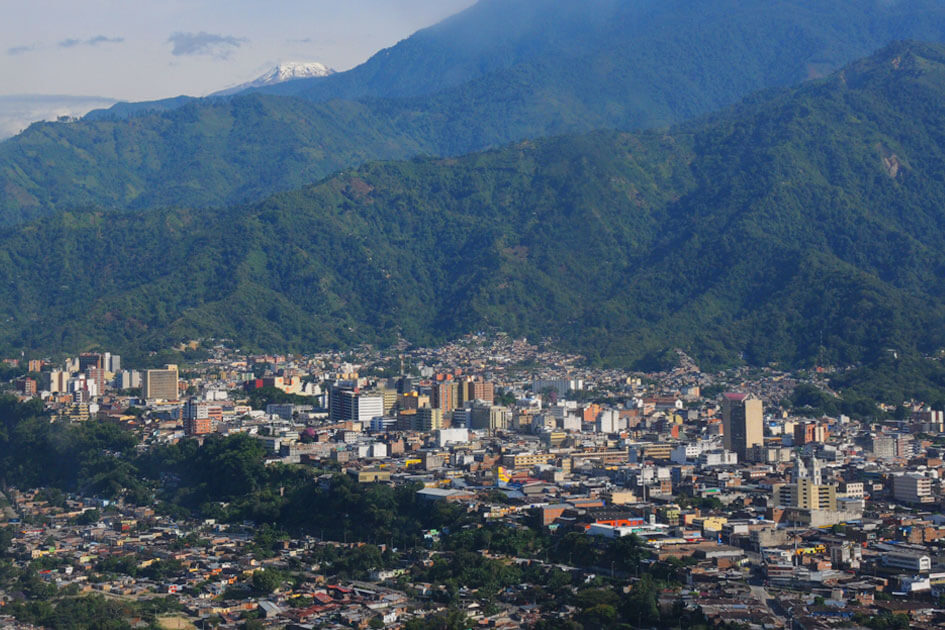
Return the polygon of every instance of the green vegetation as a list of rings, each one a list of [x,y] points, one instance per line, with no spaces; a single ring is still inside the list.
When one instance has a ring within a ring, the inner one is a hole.
[[[309,397],[290,394],[274,387],[262,387],[246,392],[238,392],[237,397],[245,396],[253,409],[265,410],[268,404],[284,404],[307,405],[313,404],[313,399]]]
[[[15,616],[18,621],[54,630],[123,630],[132,628],[131,622],[132,618],[140,618],[148,628],[159,628],[157,617],[163,614],[181,610],[181,604],[174,598],[157,598],[132,602],[106,598],[100,595],[74,597],[64,593],[64,588],[62,593],[49,593],[42,600],[20,601],[8,602],[3,612]]]
[[[894,349],[904,360],[945,347],[945,251],[939,199],[945,198],[945,184],[939,176],[945,155],[945,49],[935,45],[896,44],[828,79],[756,97],[738,107],[667,133],[598,133],[521,144],[464,158],[372,164],[260,204],[223,211],[169,210],[139,214],[65,213],[0,235],[0,337],[3,347],[73,351],[105,343],[127,355],[205,336],[239,339],[248,347],[302,350],[405,339],[431,344],[473,330],[501,329],[516,335],[549,336],[598,363],[645,366],[664,360],[667,348],[680,347],[706,367],[738,363],[796,365],[872,365]],[[109,244],[97,274],[76,261],[92,259]],[[912,370],[903,370],[897,387],[905,393]]]
[[[38,123],[16,138],[0,144],[0,216],[5,224],[83,206],[138,210],[167,206],[219,206],[261,199],[275,192],[303,186],[344,168],[377,159],[402,159],[417,155],[456,155],[527,138],[604,128],[639,129],[676,123],[730,104],[759,89],[788,85],[828,72],[895,39],[941,39],[945,10],[934,0],[894,3],[841,0],[815,3],[793,0],[772,4],[763,0],[704,3],[675,0],[664,2],[547,2],[535,0],[510,8],[506,2],[488,2],[439,27],[422,32],[355,71],[334,78],[273,88],[274,93],[299,93],[297,98],[259,94],[223,99],[174,99],[164,104],[126,105],[81,123]]]
[[[93,422],[78,424],[50,423],[43,413],[42,401],[36,400],[21,404],[13,397],[0,397],[0,483],[26,488],[47,486],[66,491],[80,491],[87,494],[111,498],[123,496],[140,503],[147,502],[149,493],[136,476],[136,470],[129,460],[138,441],[131,432],[109,423]],[[48,491],[54,503],[62,503],[61,493]]]

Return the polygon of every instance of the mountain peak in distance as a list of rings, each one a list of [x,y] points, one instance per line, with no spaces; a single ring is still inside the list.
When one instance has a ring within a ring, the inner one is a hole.
[[[334,74],[334,70],[318,62],[288,62],[280,64],[254,80],[213,93],[212,96],[225,96],[235,94],[246,90],[274,85],[297,79],[306,79],[324,77]]]

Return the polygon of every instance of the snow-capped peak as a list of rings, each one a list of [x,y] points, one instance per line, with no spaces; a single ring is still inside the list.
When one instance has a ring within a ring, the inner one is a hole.
[[[334,70],[319,62],[287,62],[279,65],[252,81],[228,88],[214,93],[213,96],[223,96],[237,93],[244,90],[269,86],[296,79],[323,77],[333,74]]]

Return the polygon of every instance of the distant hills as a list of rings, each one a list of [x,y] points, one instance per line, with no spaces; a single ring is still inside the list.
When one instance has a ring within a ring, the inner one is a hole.
[[[77,207],[142,210],[171,206],[207,207],[238,204],[301,186],[346,168],[377,159],[403,159],[418,155],[455,156],[529,138],[606,128],[641,129],[679,123],[730,104],[758,89],[789,85],[828,72],[897,38],[941,40],[945,31],[945,5],[939,0],[832,0],[814,3],[803,0],[722,0],[710,3],[693,0],[484,0],[467,11],[414,35],[349,72],[285,83],[232,97],[203,99],[184,97],[148,104],[121,104],[75,124],[38,124],[0,146],[0,223],[10,224]]]
[[[0,234],[0,338],[4,349],[76,350],[104,344],[130,352],[199,336],[231,337],[250,347],[300,349],[394,340],[399,334],[414,342],[432,342],[482,328],[532,336],[550,336],[602,363],[646,365],[670,348],[681,347],[708,366],[741,361],[757,364],[847,364],[874,358],[888,349],[930,351],[942,347],[945,325],[945,46],[900,42],[825,79],[759,94],[718,114],[665,131],[603,132],[530,141],[460,158],[429,158],[366,164],[304,188],[226,210],[172,209],[139,213],[68,211]],[[225,111],[266,110],[277,97],[236,98]],[[185,107],[169,117],[192,117],[180,126],[231,123]]]

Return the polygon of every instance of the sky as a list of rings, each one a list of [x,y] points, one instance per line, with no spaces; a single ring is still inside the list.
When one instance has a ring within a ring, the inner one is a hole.
[[[0,96],[31,94],[92,96],[134,101],[157,99],[182,94],[200,96],[251,80],[283,61],[316,61],[340,71],[354,67],[382,48],[389,47],[418,30],[474,4],[474,0],[0,0],[3,18],[0,22]]]

